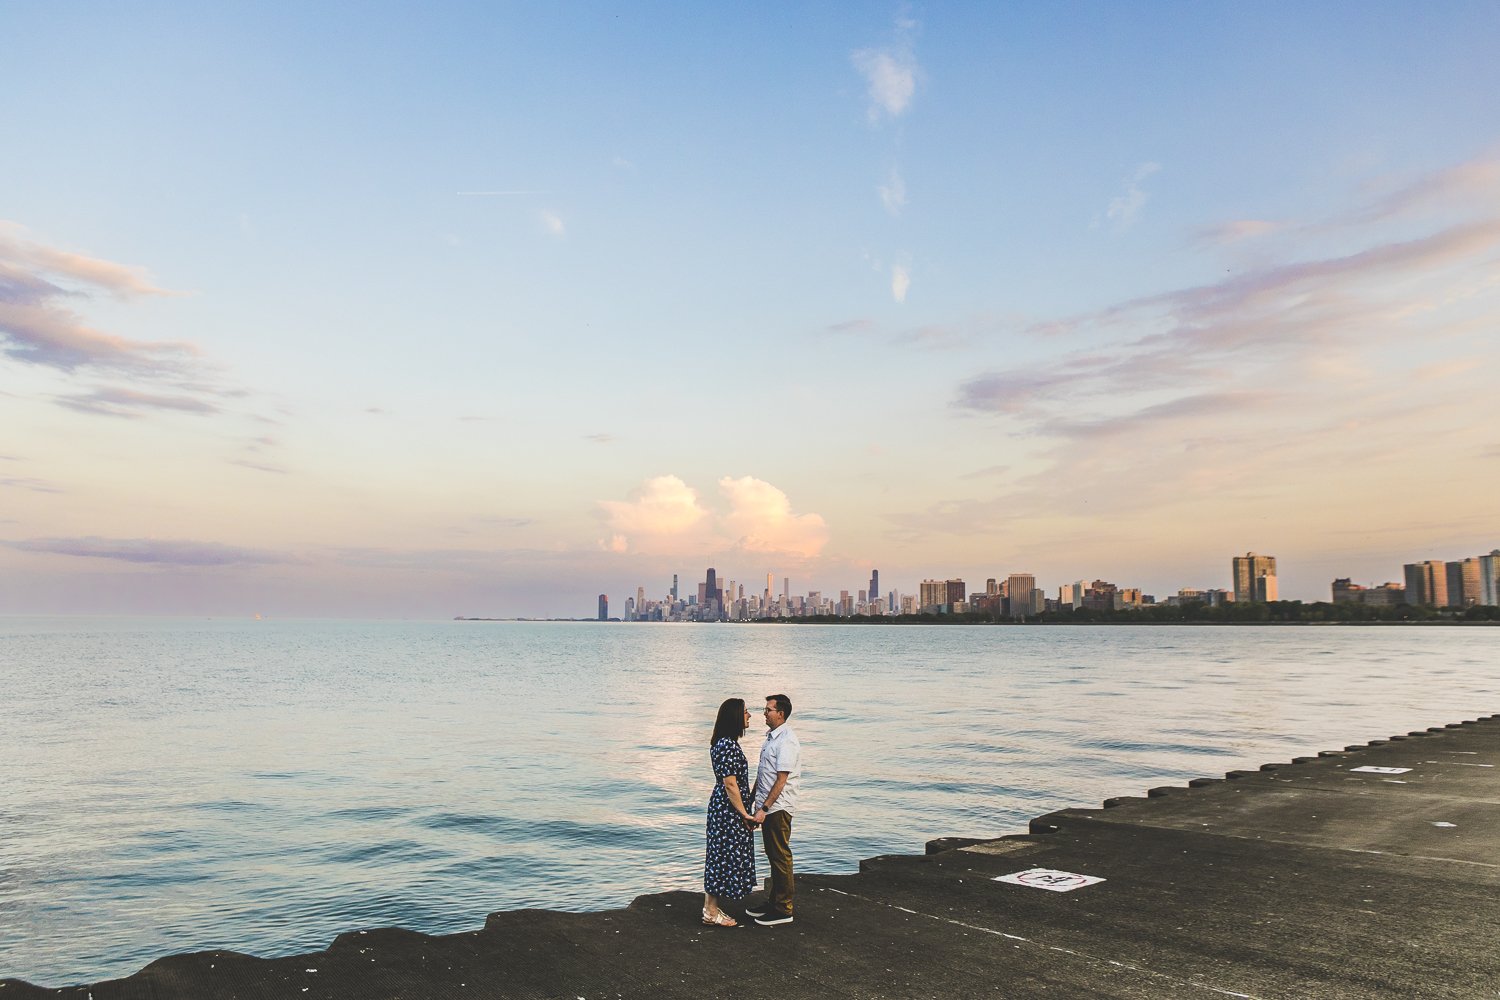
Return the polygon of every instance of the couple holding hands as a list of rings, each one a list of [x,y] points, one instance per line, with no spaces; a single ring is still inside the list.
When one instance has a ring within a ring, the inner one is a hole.
[[[787,722],[792,710],[790,698],[780,693],[765,698],[764,719],[768,732],[760,753],[755,783],[750,784],[747,760],[738,742],[748,727],[751,713],[743,699],[729,698],[720,705],[711,740],[711,760],[716,781],[708,804],[703,923],[713,926],[734,927],[739,923],[722,909],[722,900],[742,900],[756,885],[753,830],[761,828],[764,851],[771,868],[771,891],[768,903],[745,911],[759,925],[772,926],[792,922],[795,881],[789,839],[800,771],[800,743]]]

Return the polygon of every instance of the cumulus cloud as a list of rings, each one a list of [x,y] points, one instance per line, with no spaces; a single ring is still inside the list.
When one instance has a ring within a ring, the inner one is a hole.
[[[826,524],[819,514],[794,512],[789,496],[773,485],[753,477],[723,477],[717,482],[719,504],[710,509],[695,490],[676,476],[668,475],[646,480],[626,501],[600,501],[597,507],[610,532],[597,543],[602,551],[656,553],[707,553],[733,550],[809,558],[819,553],[829,538]]]
[[[697,492],[675,475],[665,475],[646,480],[626,501],[600,501],[598,505],[609,525],[618,536],[673,536],[685,534],[701,523],[708,513],[699,503]]]
[[[212,542],[150,539],[116,539],[90,536],[74,538],[38,538],[0,543],[21,551],[113,560],[142,564],[201,567],[235,565],[280,564],[297,561],[287,555],[263,550],[235,547]]]
[[[910,279],[909,268],[905,265],[898,264],[891,267],[891,293],[894,301],[899,304],[904,304],[910,285]]]
[[[793,514],[789,499],[784,492],[769,483],[748,476],[739,478],[724,477],[719,480],[719,489],[730,505],[722,524],[734,538],[735,547],[747,552],[778,553],[804,558],[816,556],[828,542],[828,530],[824,519],[816,514]]]
[[[195,347],[187,343],[134,341],[91,328],[70,305],[99,293],[121,300],[176,294],[154,284],[142,269],[45,246],[25,238],[23,229],[14,223],[0,222],[0,352],[18,361],[70,371],[86,366],[145,373],[178,373],[183,362],[197,354]]]
[[[541,222],[548,233],[556,237],[561,237],[566,235],[566,228],[562,219],[554,213],[549,211],[541,211],[540,216]]]

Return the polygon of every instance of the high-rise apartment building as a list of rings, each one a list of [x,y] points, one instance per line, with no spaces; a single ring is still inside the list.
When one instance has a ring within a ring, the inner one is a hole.
[[[1471,557],[1458,562],[1448,562],[1447,567],[1449,605],[1453,607],[1471,607],[1479,604],[1481,597],[1481,566],[1478,557]]]
[[[1490,554],[1477,557],[1480,564],[1480,604],[1490,606],[1500,606],[1500,549],[1495,549]]]
[[[1234,556],[1232,561],[1235,601],[1240,602],[1257,602],[1262,603],[1279,600],[1276,578],[1276,559],[1271,556],[1262,556],[1250,551],[1244,557]]]
[[[951,579],[946,581],[946,593],[947,599],[946,603],[954,605],[966,602],[966,586],[964,581],[960,579]]]
[[[1034,613],[1032,595],[1036,582],[1033,574],[1014,573],[1009,575],[1006,581],[1006,590],[1008,594],[1010,614],[1012,618],[1022,618]]]
[[[604,594],[599,594],[598,599],[597,621],[608,621],[608,597]]]
[[[947,602],[947,582],[929,579],[921,581],[919,588],[919,608],[923,611],[939,609]]]
[[[1406,603],[1421,606],[1446,607],[1449,601],[1447,584],[1448,580],[1446,566],[1442,560],[1429,560],[1423,562],[1404,565],[1405,595]]]

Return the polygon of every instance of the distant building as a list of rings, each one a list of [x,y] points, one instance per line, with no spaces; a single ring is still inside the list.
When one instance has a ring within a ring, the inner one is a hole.
[[[1481,566],[1479,557],[1470,557],[1458,562],[1448,562],[1447,567],[1449,605],[1455,607],[1471,607],[1481,603],[1482,591]]]
[[[597,621],[607,621],[609,616],[608,613],[608,596],[604,594],[599,594],[598,598]]]
[[[880,593],[878,569],[872,569],[868,590],[869,600],[873,602],[878,601]]]
[[[1084,590],[1082,606],[1090,610],[1114,610],[1120,607],[1118,600],[1118,588],[1115,584],[1100,580],[1095,580]]]
[[[1022,618],[1035,613],[1032,595],[1036,583],[1034,575],[1023,573],[1014,573],[1009,575],[1006,581],[1006,592],[1009,596],[1009,613],[1012,618]]]
[[[1232,564],[1235,600],[1239,602],[1255,602],[1262,603],[1278,600],[1275,557],[1258,555],[1252,551],[1241,557],[1233,557]]]
[[[929,579],[921,581],[919,585],[919,607],[924,612],[941,608],[947,601],[947,582]]]
[[[1447,586],[1448,580],[1445,562],[1438,560],[1430,560],[1422,562],[1404,565],[1405,595],[1406,603],[1421,606],[1445,607],[1449,604]]]
[[[1353,583],[1347,578],[1334,579],[1332,586],[1332,602],[1338,604],[1358,604],[1368,606],[1392,606],[1404,602],[1405,590],[1400,583],[1389,582],[1379,587],[1367,587]]]
[[[956,605],[966,602],[966,586],[964,581],[960,579],[951,579],[946,581],[947,604]]]
[[[679,600],[679,583],[678,574],[673,574],[671,590],[671,598],[674,603]]]
[[[1500,606],[1500,549],[1492,550],[1490,554],[1478,557],[1480,565],[1480,604],[1490,606]]]

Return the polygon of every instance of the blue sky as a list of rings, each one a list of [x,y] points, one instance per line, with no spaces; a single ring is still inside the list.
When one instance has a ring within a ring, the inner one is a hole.
[[[1493,549],[1500,456],[1494,400],[1500,235],[1500,9],[1492,4],[850,5],[734,10],[713,6],[194,5],[14,4],[0,13],[9,56],[0,67],[0,221],[0,610],[316,614],[589,614],[595,593],[664,592],[673,571],[694,580],[709,563],[736,580],[791,575],[794,591],[856,589],[872,564],[903,591],[925,576],[1036,574],[1044,587],[1096,576],[1159,594],[1226,583],[1232,553],[1274,552],[1288,597],[1322,598],[1333,575],[1380,583],[1417,558],[1453,558]]]

